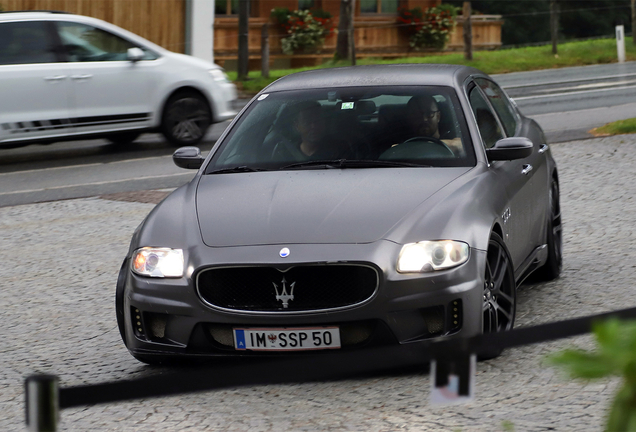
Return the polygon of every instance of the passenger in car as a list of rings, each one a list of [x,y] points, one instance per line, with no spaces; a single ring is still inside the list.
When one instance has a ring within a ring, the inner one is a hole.
[[[291,127],[297,133],[288,135],[296,135],[296,139],[283,138],[275,146],[272,153],[272,160],[279,161],[301,162],[312,160],[328,160],[346,158],[350,150],[348,144],[339,137],[335,137],[328,133],[322,106],[316,101],[300,102],[294,109]]]

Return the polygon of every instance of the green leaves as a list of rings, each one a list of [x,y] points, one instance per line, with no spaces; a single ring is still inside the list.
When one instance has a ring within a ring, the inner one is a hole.
[[[592,353],[581,350],[568,349],[548,357],[548,361],[554,365],[564,369],[571,378],[596,379],[614,375],[623,377],[623,385],[618,392],[613,402],[608,416],[606,428],[607,431],[636,431],[636,321],[621,321],[616,318],[593,324],[593,332],[597,341],[598,349]]]

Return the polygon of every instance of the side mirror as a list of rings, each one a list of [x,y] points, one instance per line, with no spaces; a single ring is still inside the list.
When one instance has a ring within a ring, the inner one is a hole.
[[[142,60],[145,54],[140,48],[136,47],[132,47],[127,50],[127,59],[132,62],[136,62]]]
[[[485,150],[489,161],[512,160],[516,160],[525,158],[531,155],[533,150],[533,143],[528,138],[520,137],[509,137],[497,141],[493,147]]]
[[[203,165],[204,160],[198,147],[183,147],[176,150],[173,155],[173,161],[178,167],[186,169],[198,169]]]

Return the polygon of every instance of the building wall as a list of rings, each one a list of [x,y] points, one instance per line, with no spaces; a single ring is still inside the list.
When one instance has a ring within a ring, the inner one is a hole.
[[[185,0],[0,0],[0,3],[5,11],[20,10],[54,10],[89,16],[107,21],[141,36],[169,50],[177,52],[185,52]]]

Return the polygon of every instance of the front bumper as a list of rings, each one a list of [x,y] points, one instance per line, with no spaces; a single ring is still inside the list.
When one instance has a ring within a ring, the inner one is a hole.
[[[199,297],[194,283],[197,270],[209,263],[221,263],[225,266],[245,266],[244,257],[278,257],[279,246],[256,246],[236,248],[206,248],[199,251],[189,251],[189,266],[185,277],[177,279],[157,279],[141,277],[131,272],[129,266],[124,266],[118,290],[123,296],[125,339],[128,349],[137,356],[159,355],[164,356],[243,356],[282,355],[278,353],[242,351],[234,350],[232,328],[237,327],[274,328],[308,326],[318,327],[335,325],[339,327],[344,351],[362,347],[405,344],[428,339],[475,335],[481,333],[483,284],[486,255],[484,251],[472,250],[468,261],[457,268],[432,273],[412,274],[397,274],[393,260],[385,257],[396,257],[400,246],[384,240],[375,244],[359,245],[298,245],[294,247],[294,261],[284,261],[287,266],[312,263],[328,265],[332,263],[367,263],[377,269],[379,277],[378,287],[370,298],[360,304],[335,310],[322,310],[307,312],[276,312],[232,311],[216,308],[207,304]],[[255,259],[248,264],[255,266],[281,266],[280,260]],[[303,352],[285,352],[284,355]]]

